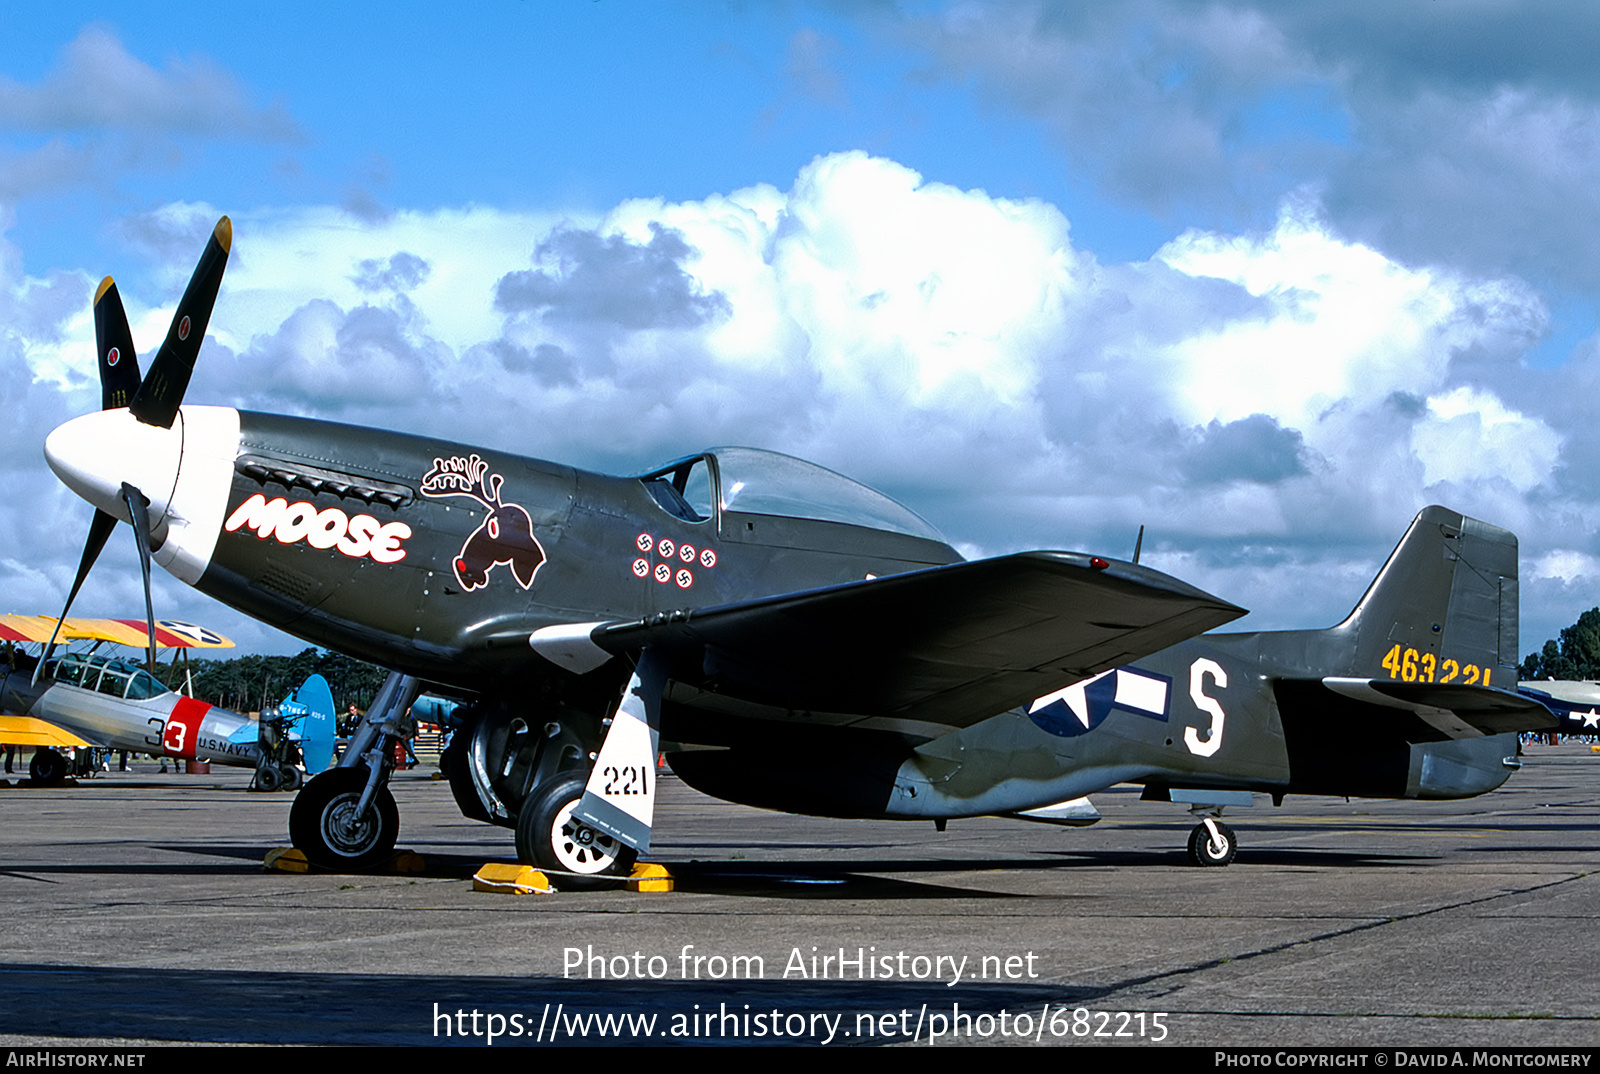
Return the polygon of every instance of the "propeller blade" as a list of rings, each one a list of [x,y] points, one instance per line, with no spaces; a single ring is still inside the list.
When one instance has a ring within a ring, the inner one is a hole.
[[[149,539],[149,523],[148,512],[150,503],[140,490],[125,481],[121,487],[122,498],[129,510],[139,554],[147,616],[148,668],[152,675],[156,674],[156,637],[154,628]]]
[[[31,681],[36,684],[44,666],[51,656],[62,626],[73,602],[93,565],[118,521],[116,517],[97,509],[91,524],[76,577],[50,640],[36,667]]]
[[[132,336],[118,290],[112,278],[107,275],[97,290],[93,306],[102,397],[102,410],[129,406],[142,383]]]
[[[231,221],[224,215],[217,224],[175,313],[169,332],[132,401],[129,409],[140,422],[165,428],[171,428],[189,382],[215,301],[231,246]]]

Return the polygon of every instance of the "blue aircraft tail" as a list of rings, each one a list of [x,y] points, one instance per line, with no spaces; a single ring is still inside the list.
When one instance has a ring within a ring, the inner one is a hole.
[[[285,719],[286,726],[293,728],[293,737],[298,737],[306,771],[314,774],[322,771],[332,764],[336,734],[335,711],[331,691],[325,679],[317,674],[312,674],[304,681],[299,689],[279,706],[280,713]]]

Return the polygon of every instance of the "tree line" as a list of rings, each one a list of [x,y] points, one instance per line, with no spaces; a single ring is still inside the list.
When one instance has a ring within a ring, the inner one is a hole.
[[[191,675],[193,697],[219,706],[241,712],[258,711],[278,703],[299,687],[306,677],[316,672],[329,682],[337,712],[343,713],[352,703],[365,712],[389,673],[385,669],[335,652],[308,648],[293,656],[246,655],[228,659],[194,659],[158,665],[158,677],[174,690],[181,690]]]
[[[1559,639],[1548,639],[1538,652],[1530,653],[1518,669],[1519,679],[1600,680],[1600,606],[1582,613],[1574,624],[1560,631]]]

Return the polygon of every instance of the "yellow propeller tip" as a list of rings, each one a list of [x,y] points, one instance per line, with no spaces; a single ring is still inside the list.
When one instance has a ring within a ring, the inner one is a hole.
[[[214,230],[214,236],[225,253],[231,252],[232,230],[231,220],[225,214],[218,222]]]
[[[94,297],[94,304],[98,304],[106,292],[115,285],[112,277],[108,275],[101,282],[98,287]]]

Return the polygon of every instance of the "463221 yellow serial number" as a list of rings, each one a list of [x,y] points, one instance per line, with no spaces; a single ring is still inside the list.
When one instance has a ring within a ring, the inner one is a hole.
[[[1406,682],[1416,682],[1489,686],[1491,671],[1490,667],[1462,663],[1450,658],[1439,659],[1434,653],[1423,653],[1414,648],[1403,648],[1396,643],[1387,653],[1380,664],[1391,678]]]

